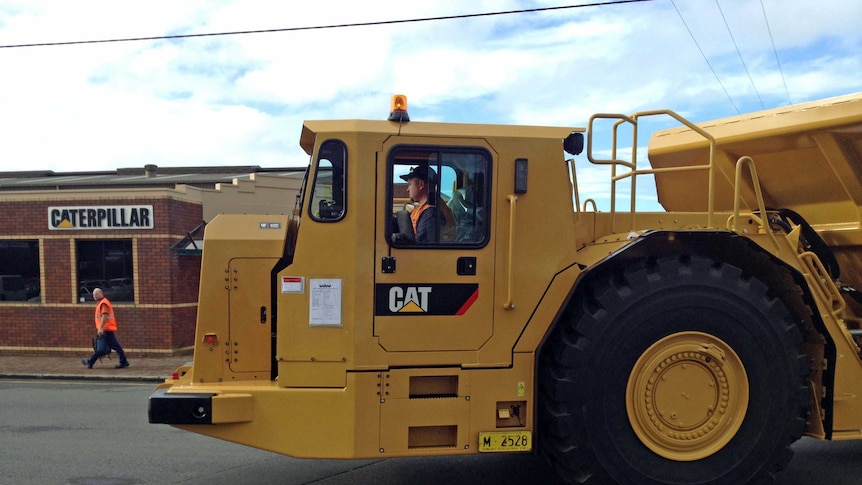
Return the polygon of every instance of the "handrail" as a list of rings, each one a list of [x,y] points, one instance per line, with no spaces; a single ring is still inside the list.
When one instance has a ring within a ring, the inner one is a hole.
[[[513,265],[515,216],[517,196],[513,195],[507,195],[507,199],[510,203],[509,226],[508,248],[507,263],[507,300],[503,307],[505,310],[513,310],[515,307],[512,297],[513,289]]]
[[[604,113],[598,113],[591,116],[588,122],[587,137],[587,157],[590,162],[597,165],[613,165],[617,164],[622,165],[634,170],[636,167],[630,162],[623,160],[618,160],[614,158],[610,159],[594,159],[592,154],[593,122],[597,119],[618,119],[619,121],[615,123],[612,138],[612,157],[616,156],[617,136],[617,129],[620,124],[624,122],[628,122],[632,124],[636,124],[636,120],[628,116],[620,114]]]
[[[566,161],[568,165],[570,171],[572,183],[574,200],[574,207],[576,215],[579,219],[581,210],[580,209],[580,201],[575,160],[574,158],[571,158]]]
[[[598,113],[591,116],[588,123],[587,138],[587,157],[590,162],[597,165],[610,165],[612,170],[611,177],[611,230],[616,232],[616,219],[615,215],[616,183],[621,180],[632,177],[631,195],[631,229],[635,229],[636,199],[636,176],[641,175],[698,170],[708,170],[708,176],[707,227],[714,227],[713,221],[715,209],[715,154],[716,142],[714,137],[707,132],[671,110],[653,110],[640,112],[629,116],[621,114]],[[671,167],[660,169],[637,169],[638,125],[639,117],[666,115],[671,117],[706,139],[709,143],[709,162],[705,165],[678,167]],[[595,159],[592,154],[592,146],[593,124],[596,119],[617,119],[612,131],[612,159]],[[632,124],[632,162],[617,159],[617,133],[619,126],[624,123]],[[628,168],[630,172],[620,175],[616,174],[616,166],[622,166]]]
[[[636,169],[636,165],[630,162],[623,160],[617,159],[617,141],[618,129],[621,124],[627,122],[635,126],[637,122],[635,119],[622,114],[598,113],[591,116],[588,122],[587,137],[587,157],[590,162],[596,165],[607,165],[611,166],[611,178],[612,176],[610,199],[611,229],[614,233],[616,221],[614,216],[616,212],[616,182],[615,182],[617,166],[621,165],[628,168],[634,172]],[[619,120],[613,125],[611,148],[611,159],[594,159],[592,152],[593,122],[597,119],[615,119]],[[635,191],[633,186],[632,191],[632,202],[634,199]]]
[[[741,173],[743,165],[748,167],[755,193],[756,201],[760,213],[759,222],[760,227],[759,230],[767,233],[778,251],[781,247],[774,234],[764,222],[763,218],[767,217],[766,210],[761,188],[753,159],[749,156],[742,156],[737,160],[735,172],[734,189],[734,206],[732,218],[732,227],[728,228],[739,234],[739,207],[741,199],[740,193],[741,181]],[[729,226],[731,221],[727,221]]]

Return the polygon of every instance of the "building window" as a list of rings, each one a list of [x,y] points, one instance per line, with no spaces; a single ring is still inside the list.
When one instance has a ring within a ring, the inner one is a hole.
[[[78,240],[76,244],[77,256],[78,295],[79,301],[84,302],[92,301],[92,291],[96,288],[101,288],[108,300],[121,302],[134,301],[133,268],[132,245],[131,240]]]
[[[0,302],[15,301],[39,301],[41,292],[40,281],[39,246],[38,240],[0,240]]]
[[[486,181],[490,179],[491,155],[483,149],[455,147],[429,147],[400,145],[389,153],[389,179],[392,183],[390,190],[390,211],[392,215],[390,241],[395,247],[483,247],[488,241],[488,211],[486,204],[490,194]]]

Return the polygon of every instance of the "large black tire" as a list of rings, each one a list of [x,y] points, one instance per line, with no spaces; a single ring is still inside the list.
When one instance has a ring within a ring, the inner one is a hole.
[[[562,478],[572,483],[671,484],[721,485],[771,482],[793,457],[789,446],[803,434],[808,410],[807,359],[800,353],[801,335],[783,303],[769,295],[761,280],[743,275],[741,269],[697,256],[638,261],[625,269],[590,282],[587,290],[578,292],[557,328],[547,341],[540,364],[539,441]]]

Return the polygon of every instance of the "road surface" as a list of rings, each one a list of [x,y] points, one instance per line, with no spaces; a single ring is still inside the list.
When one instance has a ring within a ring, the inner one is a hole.
[[[82,381],[0,380],[0,483],[19,484],[123,485],[160,484],[209,485],[213,483],[268,485],[428,484],[441,483],[448,485],[559,484],[553,472],[542,458],[531,455],[502,455],[391,459],[352,461],[324,460],[299,460],[178,430],[165,425],[152,425],[147,422],[147,399],[154,385]],[[778,481],[779,485],[862,484],[862,442],[824,442],[804,438],[793,447],[798,453]]]

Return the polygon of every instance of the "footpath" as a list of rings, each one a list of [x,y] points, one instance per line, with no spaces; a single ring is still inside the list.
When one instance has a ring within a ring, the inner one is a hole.
[[[97,361],[93,368],[89,369],[81,363],[81,359],[90,355],[73,356],[5,355],[0,354],[0,378],[13,379],[50,379],[119,381],[160,382],[169,377],[179,367],[192,360],[192,354],[142,357],[129,356],[130,367],[119,369],[115,368],[119,361],[116,355],[112,354],[110,359],[104,357],[101,362]]]

